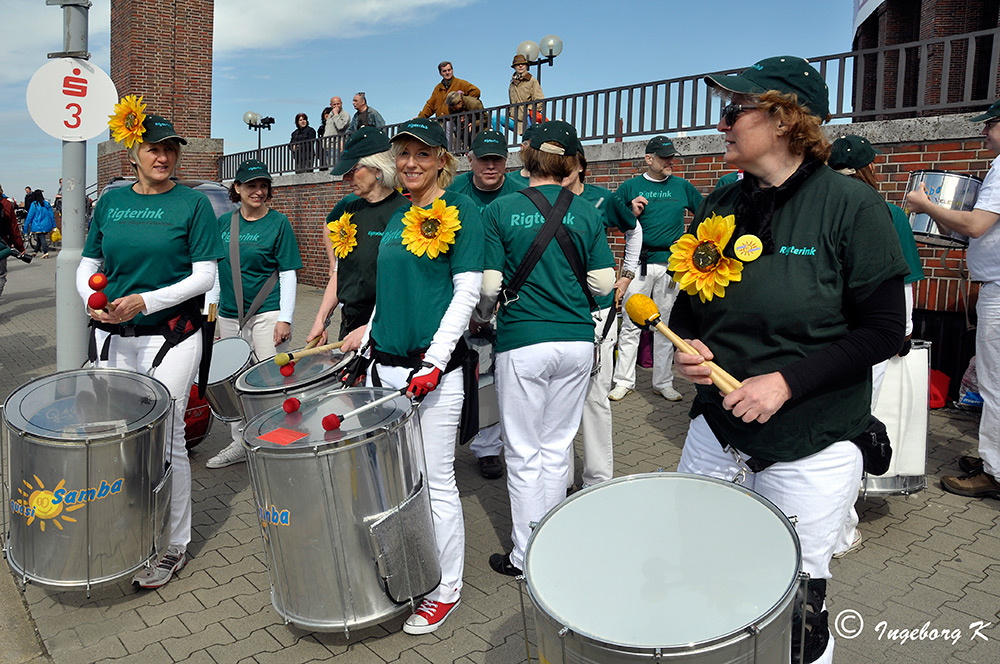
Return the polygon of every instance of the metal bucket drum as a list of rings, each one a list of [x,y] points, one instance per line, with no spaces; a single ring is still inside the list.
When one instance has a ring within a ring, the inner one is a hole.
[[[917,190],[921,183],[925,185],[928,197],[936,204],[951,210],[973,210],[982,181],[972,176],[937,170],[921,170],[910,173],[906,193]],[[964,248],[968,246],[968,237],[941,227],[926,213],[910,213],[909,218],[916,241],[931,246],[945,248]]]
[[[590,664],[684,660],[701,663],[788,662],[790,658],[793,604],[800,584],[800,544],[790,523],[773,504],[747,488],[707,477],[674,473],[654,473],[614,479],[573,495],[549,513],[533,531],[527,544],[524,562],[525,585],[534,610],[539,660],[551,664]]]
[[[280,372],[281,367],[271,360],[260,362],[241,374],[236,380],[235,389],[239,396],[241,407],[247,421],[272,408],[281,406],[288,397],[296,397],[301,401],[318,392],[324,392],[342,387],[335,378],[339,373],[354,357],[354,351],[345,354],[335,351],[330,353],[306,356],[295,362],[294,371],[290,376],[283,376]]]
[[[3,430],[9,449],[9,477],[4,480],[12,519],[4,547],[9,565],[22,580],[59,588],[89,587],[131,576],[167,546],[166,531],[170,505],[170,471],[165,469],[165,454],[168,437],[168,415],[173,404],[166,386],[152,377],[125,370],[92,368],[60,372],[30,381],[11,393],[4,406]]]
[[[223,421],[239,421],[244,419],[239,397],[235,388],[236,378],[254,363],[252,347],[249,342],[240,337],[228,337],[214,341],[205,396],[216,416]]]
[[[320,421],[330,413],[342,414],[394,392],[380,388],[333,389],[302,401],[299,410],[287,415],[281,407],[272,409],[249,421],[244,431],[244,445],[248,453],[248,465],[269,570],[273,607],[286,621],[307,630],[345,632],[378,623],[415,608],[415,600],[438,586],[440,578],[418,418],[408,399],[402,396],[356,417],[347,417],[338,430],[325,432]]]
[[[925,489],[926,451],[929,413],[928,402],[929,363],[931,342],[914,340],[909,354],[903,357],[894,357],[889,360],[873,414],[885,424],[889,436],[892,454],[888,471],[882,476],[865,475],[861,494],[866,497],[913,493]]]

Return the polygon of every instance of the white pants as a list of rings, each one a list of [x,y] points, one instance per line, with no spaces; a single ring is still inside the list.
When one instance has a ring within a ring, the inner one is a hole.
[[[771,501],[788,517],[796,517],[795,529],[800,541],[802,552],[802,570],[815,579],[831,579],[829,566],[842,525],[855,500],[863,466],[860,450],[851,441],[839,441],[812,455],[793,462],[779,462],[756,474],[747,471],[743,484]],[[699,415],[691,424],[682,452],[678,471],[699,474],[731,481],[744,467],[736,461],[728,448],[723,448],[703,417]],[[834,635],[831,627],[828,647],[816,662],[827,664],[833,661]]]
[[[626,292],[625,301],[633,294],[640,293],[650,297],[657,306],[663,323],[668,321],[672,307],[678,293],[678,289],[665,264],[657,264],[649,263],[646,276],[637,275],[630,284]],[[631,389],[635,388],[635,368],[637,357],[640,329],[625,315],[619,339],[619,353],[614,375],[614,386],[624,386]],[[653,341],[653,370],[652,385],[655,390],[673,386],[672,362],[673,346],[664,335],[654,332]]]
[[[565,498],[572,442],[580,423],[593,357],[593,343],[587,342],[549,342],[536,344],[497,354],[495,367],[512,517],[513,549],[509,557],[514,566],[522,568],[530,523],[539,521]]]
[[[455,603],[461,594],[465,549],[464,519],[454,471],[455,452],[459,421],[464,397],[463,374],[461,368],[442,375],[439,386],[424,398],[418,409],[436,544],[442,572],[441,581],[437,588],[427,595],[428,599],[444,603]],[[411,370],[404,367],[391,367],[379,364],[376,369],[382,385],[387,388],[401,388],[407,384]],[[372,374],[369,370],[367,385],[372,385]]]
[[[197,332],[170,350],[152,376],[165,384],[174,400],[174,413],[169,423],[170,429],[168,439],[168,458],[172,468],[171,503],[168,544],[185,551],[191,539],[191,470],[184,436],[185,422],[184,418],[191,387],[195,380],[202,353],[202,341],[201,332]],[[146,374],[164,342],[164,337],[157,335],[125,338],[115,335],[111,338],[108,362],[98,361],[98,366],[127,369]],[[97,348],[100,352],[109,333],[96,329]]]
[[[489,456],[499,456],[503,450],[503,442],[501,436],[501,425],[499,422],[480,429],[476,436],[470,443],[470,449],[477,458],[481,458]]]
[[[584,486],[592,486],[611,479],[613,475],[613,459],[612,438],[613,432],[611,403],[608,398],[608,394],[612,387],[614,356],[614,348],[618,338],[617,322],[612,325],[602,343],[600,351],[601,363],[598,372],[591,376],[584,405],[581,428],[582,432],[583,462],[582,482]],[[592,314],[595,324],[595,340],[600,338],[608,317],[617,315],[611,307]],[[574,454],[570,453],[569,462],[569,484],[572,485],[575,475]]]
[[[218,317],[217,322],[217,334],[220,339],[239,336],[250,343],[257,361],[262,361],[273,357],[278,353],[288,351],[290,344],[288,339],[275,347],[273,337],[274,329],[278,321],[279,311],[270,311],[256,314],[247,319],[241,331],[237,319]],[[237,442],[242,440],[241,432],[245,423],[241,421],[230,422],[232,441]]]
[[[980,392],[984,401],[979,430],[979,454],[983,460],[985,472],[1000,481],[1000,283],[990,282],[982,285],[979,291],[977,310],[976,356],[977,370]]]
[[[853,504],[841,530],[834,553],[840,553],[848,550],[854,542],[857,536],[857,526],[859,522],[859,514]],[[881,388],[887,369],[888,359],[872,366],[872,391],[871,408],[873,412],[877,403]],[[859,488],[859,494],[863,485],[863,481]]]

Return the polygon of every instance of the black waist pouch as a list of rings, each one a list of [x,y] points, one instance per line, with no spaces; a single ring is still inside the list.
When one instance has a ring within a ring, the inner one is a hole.
[[[892,452],[886,426],[872,415],[869,424],[866,430],[851,440],[859,447],[863,457],[865,472],[871,475],[880,476],[886,473],[890,464]]]

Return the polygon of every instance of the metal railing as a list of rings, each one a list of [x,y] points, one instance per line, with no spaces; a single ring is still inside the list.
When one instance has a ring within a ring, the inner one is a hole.
[[[972,110],[996,99],[1000,64],[1000,28],[809,59],[830,87],[831,117],[864,120],[894,118]],[[452,153],[461,154],[468,150],[475,133],[488,126],[504,132],[510,145],[516,145],[526,124],[543,119],[562,119],[574,125],[582,141],[604,143],[654,135],[713,130],[718,124],[723,100],[704,83],[704,74],[576,93],[513,105],[509,104],[437,118],[447,127]],[[225,155],[219,161],[221,180],[232,178],[240,161],[252,157],[261,158],[274,173],[302,172],[334,165],[343,149],[343,135],[292,145],[287,144]],[[390,138],[396,134],[401,123],[386,126],[384,130]],[[726,76],[742,71],[742,67],[713,73]]]

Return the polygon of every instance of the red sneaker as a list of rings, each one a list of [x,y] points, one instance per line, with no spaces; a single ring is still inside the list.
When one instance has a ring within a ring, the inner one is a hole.
[[[461,600],[457,600],[453,603],[442,603],[424,599],[416,610],[406,621],[403,626],[403,631],[408,634],[420,635],[436,631],[439,627],[459,604]]]

